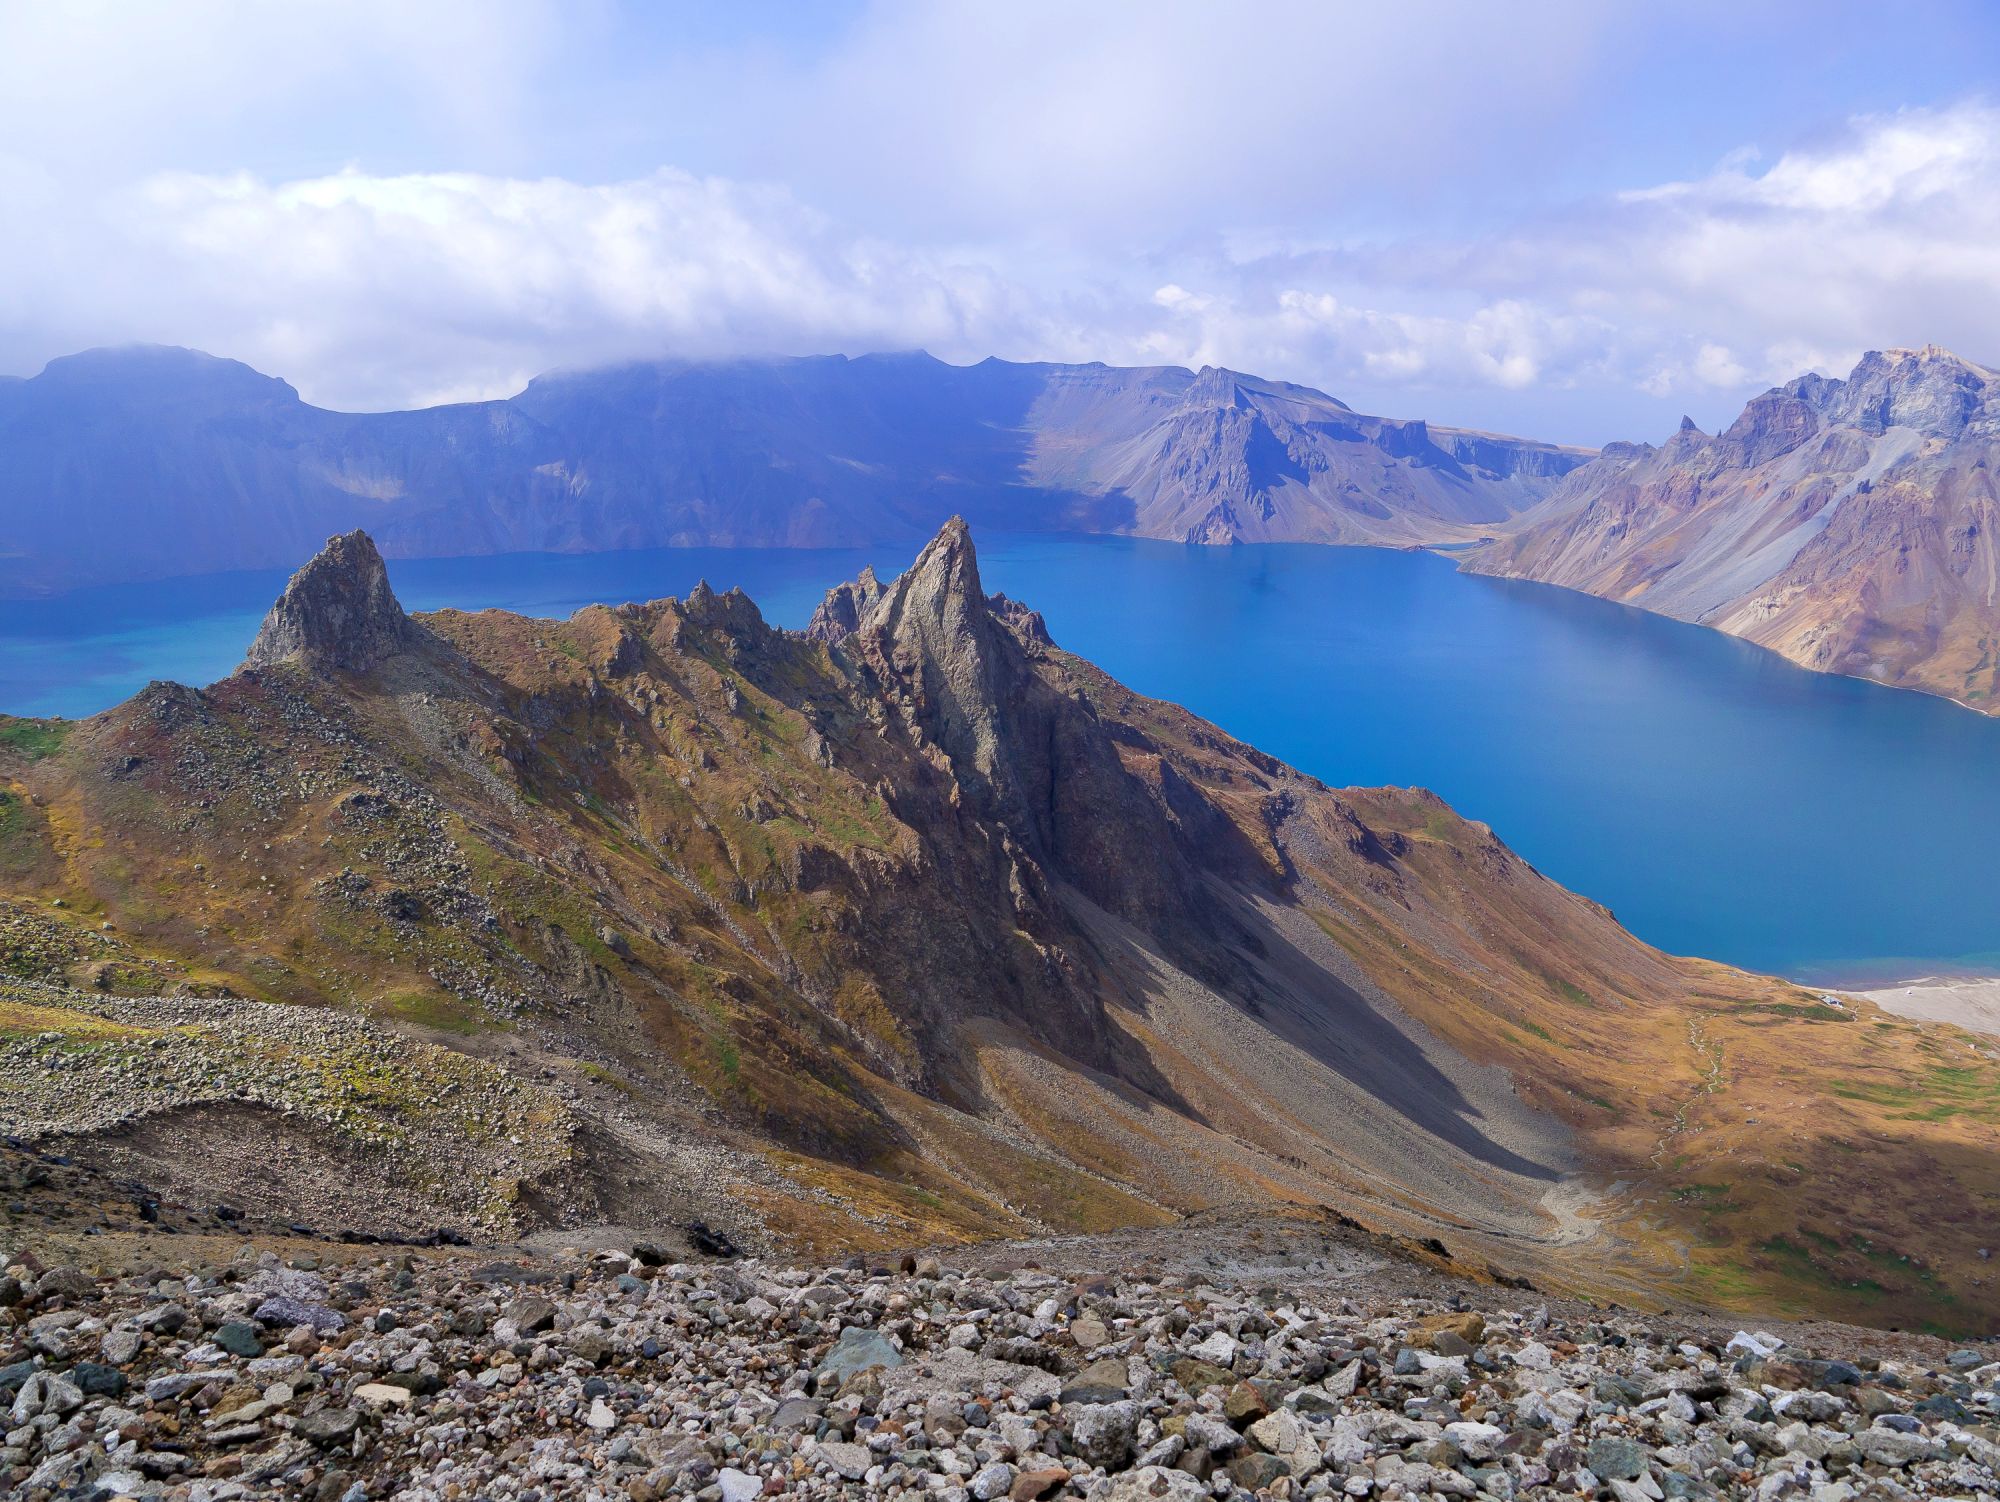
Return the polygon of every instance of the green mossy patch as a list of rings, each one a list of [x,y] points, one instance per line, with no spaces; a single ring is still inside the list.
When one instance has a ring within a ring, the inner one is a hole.
[[[0,747],[13,752],[29,762],[38,761],[59,752],[74,727],[74,722],[60,720],[45,720],[0,716]]]

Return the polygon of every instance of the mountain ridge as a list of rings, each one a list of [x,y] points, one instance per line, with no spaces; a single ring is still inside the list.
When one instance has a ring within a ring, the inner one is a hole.
[[[1548,497],[1497,530],[1498,537],[1460,560],[1469,570],[1560,584],[1739,635],[1808,667],[1936,693],[1987,713],[2000,712],[2000,513],[1991,473],[2000,456],[2000,374],[1932,345],[1867,353],[1844,380],[1810,373],[1751,399],[1732,425],[1712,437],[1687,422],[1664,445],[1615,445],[1557,482]]]
[[[34,378],[0,387],[0,511],[12,524],[0,592],[23,595],[120,580],[289,564],[327,535],[365,526],[389,557],[525,551],[593,551],[661,545],[822,546],[921,542],[951,513],[1009,529],[1103,531],[1200,541],[1308,540],[1409,542],[1459,537],[1524,507],[1587,451],[1364,415],[1313,389],[1222,370],[985,361],[961,368],[922,354],[648,362],[540,375],[512,398],[403,412],[339,413],[307,405],[290,385],[238,363],[168,346],[63,356]]]

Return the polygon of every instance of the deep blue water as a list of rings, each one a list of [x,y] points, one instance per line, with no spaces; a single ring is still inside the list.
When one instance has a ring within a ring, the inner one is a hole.
[[[1833,984],[1955,970],[2000,973],[2000,723],[1935,699],[1805,672],[1734,639],[1550,587],[1464,576],[1433,555],[1300,545],[1211,549],[1120,539],[990,534],[979,538],[985,582],[1042,610],[1056,639],[1142,691],[1181,702],[1239,736],[1333,783],[1431,786],[1560,881],[1611,906],[1632,929],[1663,947]],[[18,713],[87,715],[159,676],[205,684],[234,666],[284,575],[257,572],[84,592],[46,601],[0,603],[0,709]],[[683,594],[700,578],[748,589],[775,623],[802,626],[823,590],[871,561],[886,576],[908,563],[908,552],[683,549],[586,556],[532,555],[394,563],[391,576],[406,607],[487,606],[558,616],[584,604]]]

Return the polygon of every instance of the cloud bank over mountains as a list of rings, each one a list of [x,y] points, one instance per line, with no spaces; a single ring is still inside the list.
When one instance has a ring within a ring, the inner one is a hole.
[[[1702,170],[1673,176],[1658,149],[1591,163],[1558,142],[1599,106],[1605,56],[1634,38],[1598,6],[1539,6],[1525,27],[1501,27],[1483,7],[1303,8],[1224,28],[1218,8],[861,7],[819,36],[630,38],[629,18],[587,9],[579,21],[533,5],[273,9],[221,3],[180,31],[118,9],[2,7],[0,193],[23,232],[0,241],[0,369],[21,375],[82,344],[144,340],[198,345],[284,375],[321,404],[369,409],[506,393],[540,370],[644,357],[925,347],[942,356],[1219,364],[1310,382],[1370,406],[1590,441],[1652,434],[1667,409],[1719,417],[1752,390],[1814,367],[1843,370],[1864,347],[1940,340],[1977,359],[2000,353],[2000,108],[1976,97],[1858,113],[1761,157],[1744,141]],[[603,60],[592,99],[575,94],[578,60],[621,44],[651,68]],[[263,115],[271,139],[244,152]]]

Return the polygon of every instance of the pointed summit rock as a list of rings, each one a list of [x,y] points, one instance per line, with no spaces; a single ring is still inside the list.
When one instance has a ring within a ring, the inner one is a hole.
[[[995,621],[983,591],[970,531],[962,517],[953,516],[913,563],[870,608],[857,633],[908,688],[918,722],[952,759],[960,775],[1005,801],[1013,780],[1004,766],[1005,706],[1018,688],[1023,668],[1019,653],[1003,651],[1004,629]]]
[[[969,527],[961,516],[951,517],[908,569],[883,590],[863,622],[873,629],[889,631],[899,641],[914,643],[919,637],[934,645],[965,641],[989,631],[987,606]]]
[[[419,630],[396,601],[380,552],[365,532],[357,530],[331,539],[290,581],[267,615],[242,666],[263,667],[294,660],[322,670],[365,671],[416,642]]]
[[[854,630],[836,644],[840,661],[869,681],[869,693],[889,705],[919,743],[941,754],[965,811],[1006,831],[1012,885],[1025,911],[1047,899],[1047,878],[1069,884],[1112,913],[1168,912],[1174,932],[1194,935],[1205,923],[1191,900],[1185,865],[1163,857],[1174,837],[1158,807],[1127,767],[1077,677],[1058,660],[1040,616],[1003,596],[985,594],[969,527],[954,516],[903,574],[888,585]]]

